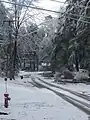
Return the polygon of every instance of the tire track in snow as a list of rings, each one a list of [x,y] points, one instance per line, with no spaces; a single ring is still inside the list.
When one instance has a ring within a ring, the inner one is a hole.
[[[44,81],[38,77],[37,78],[37,79],[46,84],[52,86],[50,87],[55,87],[61,89],[70,93],[77,96],[82,98],[88,101],[90,101],[90,96],[81,94],[81,93],[76,92],[65,88],[63,88],[59,86],[57,86],[55,85]]]
[[[52,88],[49,87],[44,85],[43,84],[36,81],[35,78],[32,78],[32,80],[36,85],[36,87],[41,88],[45,88],[53,92],[57,95],[59,96],[66,101],[70,103],[82,111],[88,115],[90,115],[90,108],[89,104],[86,103],[78,100],[69,96],[64,94],[52,89]]]

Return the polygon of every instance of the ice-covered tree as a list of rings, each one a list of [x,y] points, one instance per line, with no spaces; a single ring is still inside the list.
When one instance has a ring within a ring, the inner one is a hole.
[[[54,65],[56,68],[59,67],[59,69],[63,66],[65,66],[71,69],[74,63],[76,65],[76,69],[79,70],[79,65],[80,67],[80,68],[84,68],[88,69],[89,67],[89,57],[90,59],[89,53],[90,49],[89,48],[90,45],[89,40],[90,22],[90,5],[90,1],[88,0],[67,0],[68,5],[66,7],[66,11],[62,16],[64,17],[59,17],[58,21],[59,21],[57,30],[54,41],[55,48],[53,53],[52,62],[54,59]]]
[[[40,44],[39,55],[40,53],[39,57],[40,55],[40,60],[44,62],[50,62],[51,58],[51,56],[53,48],[53,42],[54,34],[56,29],[57,23],[57,18],[53,18],[53,17],[49,15],[50,16],[46,16],[45,20],[42,26],[45,32],[45,35],[42,40]]]

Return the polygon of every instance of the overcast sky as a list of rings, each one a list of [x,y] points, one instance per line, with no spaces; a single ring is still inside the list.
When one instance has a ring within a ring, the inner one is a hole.
[[[53,1],[51,0],[38,0],[40,1],[36,4],[43,8],[49,9],[57,11],[60,9],[60,6],[63,6],[64,3],[54,2],[56,1],[54,0]],[[57,1],[64,2],[66,1],[64,0],[56,0]]]

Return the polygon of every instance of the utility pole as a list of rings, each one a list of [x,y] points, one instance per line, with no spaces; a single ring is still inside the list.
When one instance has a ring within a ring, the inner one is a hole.
[[[10,46],[10,58],[9,62],[10,66],[10,70],[8,71],[10,71],[9,76],[10,79],[12,79],[12,47],[11,43],[12,43],[11,30],[11,22],[14,22],[9,20],[8,23],[9,21],[9,34]]]
[[[12,41],[11,28],[11,23],[14,21],[12,20],[6,20],[3,22],[8,22],[9,26],[9,46],[7,48],[7,53],[8,51],[7,56],[6,69],[6,77],[10,77],[8,78],[12,79]],[[8,73],[8,68],[9,66],[9,76]],[[8,55],[9,53],[9,57]],[[8,65],[8,64],[9,64],[10,65]]]
[[[14,57],[13,62],[13,79],[16,79],[14,78],[16,69],[16,64],[17,50],[17,38],[19,26],[19,14],[17,18],[17,11],[18,13],[17,8],[17,0],[15,0],[15,36],[14,49],[13,53]],[[17,19],[18,19],[18,20],[17,21]]]
[[[12,46],[11,46],[11,42],[12,40],[11,40],[11,32],[9,28],[9,39],[10,39],[10,74],[11,76],[9,76],[10,77],[10,79],[16,79],[14,77],[15,76],[15,71],[16,71],[16,57],[17,57],[17,35],[18,35],[18,29],[19,29],[19,15],[18,15],[18,17],[17,17],[17,0],[15,0],[15,20],[8,20],[8,21],[4,21],[9,23],[9,27],[11,27],[11,22],[15,22],[15,41],[13,45],[15,46],[13,47],[13,56],[12,56]],[[7,61],[7,64],[8,64],[8,61]],[[6,75],[7,75],[7,72],[6,72]],[[7,57],[7,59],[9,58]],[[19,14],[19,13],[18,13]]]

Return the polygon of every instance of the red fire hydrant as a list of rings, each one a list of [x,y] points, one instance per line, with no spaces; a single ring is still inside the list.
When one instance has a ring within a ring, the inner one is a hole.
[[[7,78],[5,78],[5,87],[6,91],[4,95],[4,107],[7,108],[8,108],[8,101],[12,98],[10,98],[8,93],[7,90]]]

